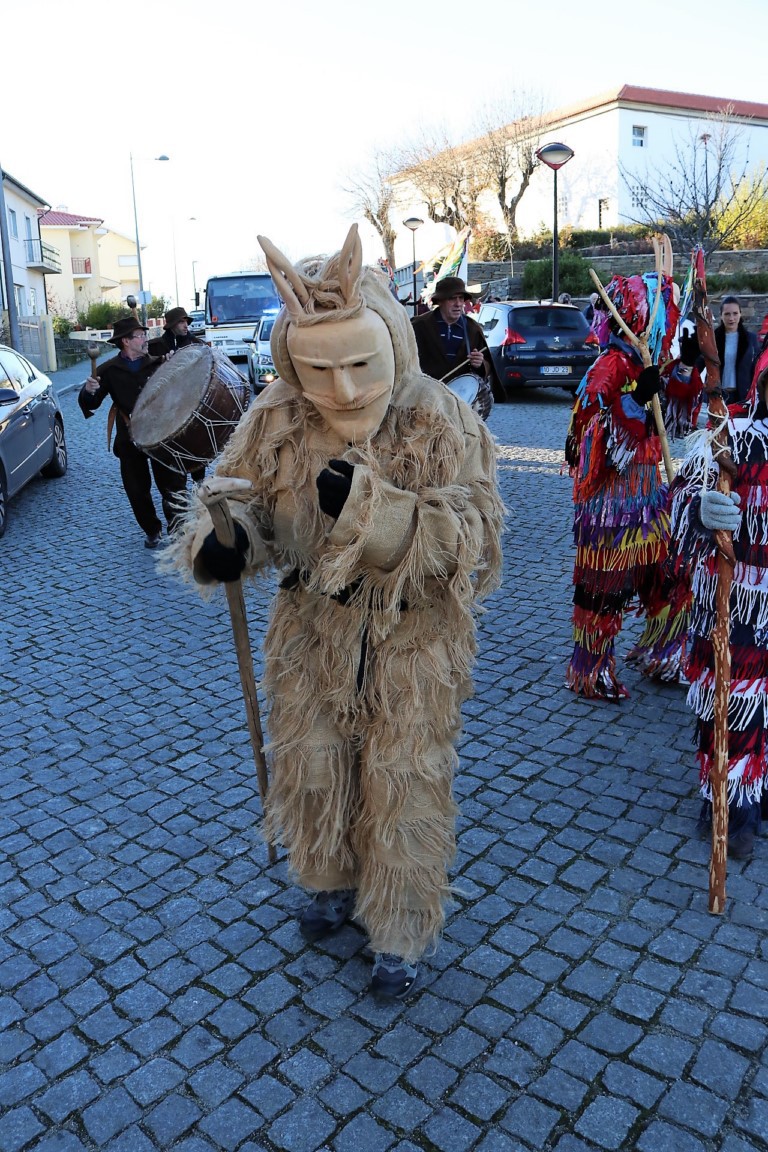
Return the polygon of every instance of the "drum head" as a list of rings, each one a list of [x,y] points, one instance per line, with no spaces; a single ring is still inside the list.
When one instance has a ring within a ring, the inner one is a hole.
[[[474,402],[478,393],[480,382],[479,378],[471,373],[467,373],[458,376],[446,382],[446,387],[461,399],[470,405]]]
[[[154,372],[142,390],[131,415],[131,431],[134,442],[141,448],[146,449],[170,439],[185,425],[197,409],[208,386],[211,377],[214,353],[208,345],[190,345],[177,352]]]

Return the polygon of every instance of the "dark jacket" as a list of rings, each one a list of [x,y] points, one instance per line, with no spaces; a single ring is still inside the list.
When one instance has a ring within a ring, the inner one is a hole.
[[[149,341],[148,346],[149,353],[154,356],[162,356],[167,355],[191,344],[200,344],[205,343],[189,333],[185,336],[178,335],[168,328],[164,328],[162,335]]]
[[[754,369],[760,350],[757,336],[745,328],[741,321],[738,327],[738,337],[736,367],[736,378],[737,396],[740,401],[745,401],[751,385]],[[715,330],[714,334],[721,365],[724,365],[725,341],[725,328],[721,323]]]
[[[412,324],[417,343],[420,368],[426,374],[440,381],[467,357],[460,354],[453,362],[446,357],[440,335],[438,323],[440,310],[436,308],[426,314],[412,318]],[[491,357],[483,332],[477,322],[465,315],[470,348],[483,351],[486,373],[492,385],[495,381],[495,373]],[[457,374],[473,372],[469,365],[465,365]]]
[[[140,393],[150,377],[162,363],[161,359],[148,355],[143,358],[139,369],[132,371],[126,366],[127,360],[118,354],[94,370],[100,386],[95,393],[88,393],[83,385],[78,396],[78,403],[85,417],[89,418],[108,396],[123,417],[115,421],[115,448],[120,443],[130,440],[128,420]]]

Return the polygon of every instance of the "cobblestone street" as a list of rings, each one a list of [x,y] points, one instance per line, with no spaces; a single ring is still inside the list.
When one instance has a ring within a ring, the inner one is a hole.
[[[467,704],[456,793],[460,809],[455,899],[439,951],[424,964],[416,994],[402,1005],[381,1007],[366,994],[371,969],[362,932],[353,925],[314,947],[300,937],[295,918],[307,899],[290,883],[283,853],[273,867],[256,829],[260,808],[225,598],[203,602],[193,590],[158,572],[120,486],[117,460],[106,451],[105,410],[85,424],[71,390],[61,397],[71,458],[63,480],[35,480],[11,504],[0,556],[3,587],[0,813],[0,1152],[413,1152],[493,1152],[637,1149],[641,1152],[741,1152],[768,1147],[768,843],[762,838],[750,863],[730,862],[725,915],[707,914],[708,844],[696,838],[697,795],[692,722],[682,687],[650,683],[626,669],[631,698],[620,706],[580,701],[562,686],[570,649],[571,491],[560,466],[571,397],[553,388],[495,408],[488,424],[498,439],[501,486],[512,514],[505,544],[505,581],[481,620],[475,697]],[[246,594],[254,644],[264,632],[271,587]],[[626,652],[640,625],[629,619],[618,648]]]

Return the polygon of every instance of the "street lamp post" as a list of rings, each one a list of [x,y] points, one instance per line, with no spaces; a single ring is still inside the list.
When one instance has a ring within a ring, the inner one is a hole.
[[[142,324],[146,324],[146,318],[147,314],[144,296],[143,277],[141,259],[141,253],[134,174],[133,158],[132,153],[129,153],[130,163],[131,181],[134,217],[139,285],[139,299],[141,311],[141,320]],[[159,161],[168,161],[169,157],[165,155],[161,155],[153,158]]]
[[[557,172],[563,166],[574,156],[574,151],[566,145],[554,142],[544,146],[536,151],[536,156],[553,171],[554,177],[553,247],[552,262],[552,298],[553,302],[557,301],[559,286],[559,258]]]
[[[412,297],[413,301],[413,312],[414,318],[417,314],[417,283],[416,262],[415,239],[415,231],[425,222],[420,218],[410,217],[402,222],[412,233],[412,257],[413,279]]]

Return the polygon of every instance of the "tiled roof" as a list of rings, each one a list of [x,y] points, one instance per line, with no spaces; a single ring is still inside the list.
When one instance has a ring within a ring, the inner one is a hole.
[[[59,226],[76,228],[77,226],[100,225],[104,222],[99,218],[87,217],[54,210],[40,214],[38,223],[42,226]]]
[[[727,98],[656,89],[624,84],[621,88],[611,90],[573,105],[555,110],[545,117],[550,122],[567,119],[576,115],[598,110],[608,105],[619,103],[653,105],[657,107],[707,113],[715,115],[726,110],[737,117],[768,119],[768,104],[764,104]]]

